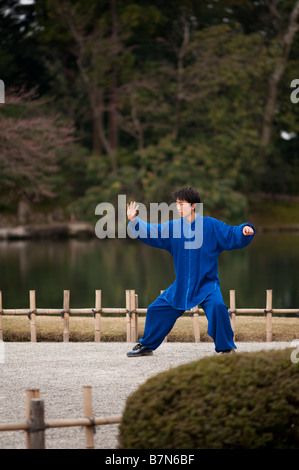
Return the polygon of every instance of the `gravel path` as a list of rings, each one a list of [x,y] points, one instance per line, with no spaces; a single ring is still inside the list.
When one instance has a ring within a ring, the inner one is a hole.
[[[96,417],[122,414],[125,404],[126,398],[151,376],[182,364],[214,354],[214,343],[163,343],[151,357],[127,358],[125,353],[132,348],[130,343],[39,343],[2,343],[4,355],[0,361],[0,424],[25,422],[25,389],[38,388],[45,405],[46,419],[83,417],[83,385],[92,385],[93,412]],[[46,449],[72,449],[85,447],[85,436],[82,427],[51,429],[46,431]],[[95,437],[95,447],[99,449],[117,449],[118,425],[97,426]],[[0,449],[9,449],[26,448],[26,440],[24,431],[0,432]],[[237,343],[238,352],[290,348],[292,343],[282,342],[272,342],[270,343]]]

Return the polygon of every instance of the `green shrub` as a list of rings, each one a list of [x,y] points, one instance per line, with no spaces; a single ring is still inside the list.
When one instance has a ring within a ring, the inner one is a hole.
[[[119,447],[126,449],[214,449],[299,448],[299,364],[294,364],[291,360],[291,350],[250,353],[238,353],[234,355],[211,357],[174,368],[149,379],[134,393],[128,398],[119,431]]]

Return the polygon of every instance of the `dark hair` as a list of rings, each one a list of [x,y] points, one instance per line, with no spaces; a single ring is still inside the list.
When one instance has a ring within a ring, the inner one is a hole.
[[[180,200],[180,201],[184,200],[190,203],[191,204],[195,203],[199,203],[201,202],[199,194],[196,190],[190,187],[186,187],[178,190],[172,193],[172,195],[175,199],[176,200]]]

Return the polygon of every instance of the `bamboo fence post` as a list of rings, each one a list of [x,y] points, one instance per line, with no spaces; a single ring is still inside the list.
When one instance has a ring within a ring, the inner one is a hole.
[[[130,306],[130,291],[128,290],[126,290],[126,316],[127,334],[127,342],[131,342],[131,325]]]
[[[86,450],[87,449],[94,449],[94,427],[93,420],[92,399],[92,390],[91,386],[85,386],[83,387],[84,399],[84,416],[90,420],[90,425],[85,426]]]
[[[30,324],[31,338],[31,342],[36,342],[37,340],[36,327],[36,303],[35,290],[30,290],[30,310],[29,314]]]
[[[68,290],[64,290],[63,313],[62,311],[64,323],[63,340],[65,342],[69,342],[69,317],[70,297],[70,291]]]
[[[33,398],[30,402],[30,424],[29,428],[30,436],[30,449],[45,449],[45,432],[44,409],[44,401],[38,398]]]
[[[2,315],[3,311],[2,302],[2,291],[0,291],[0,341],[3,341],[3,330]]]
[[[126,290],[126,307],[127,329],[127,342],[137,341],[136,340],[137,335],[136,328],[136,322],[135,324],[136,318],[136,309],[135,294],[135,290]]]
[[[95,342],[100,342],[101,338],[101,290],[96,290],[95,299],[95,309],[94,313],[95,321]]]
[[[266,340],[267,342],[271,342],[272,340],[272,290],[267,290],[266,293],[266,311],[265,309],[266,317]]]
[[[192,318],[193,320],[194,334],[195,338],[195,342],[198,343],[200,342],[200,335],[199,320],[198,309],[198,305],[197,307],[193,307],[191,310],[191,312],[193,312]]]
[[[138,340],[138,315],[137,310],[135,313],[135,320],[134,318],[135,326],[135,342],[139,341]],[[138,294],[135,294],[135,309],[136,311],[138,307]]]
[[[231,324],[234,334],[233,338],[235,338],[235,334],[236,318],[236,309],[235,294],[235,290],[230,290],[230,312]]]
[[[137,339],[138,333],[136,328],[137,324],[136,317],[137,317],[136,308],[136,297],[135,290],[131,290],[130,293],[130,300],[131,320],[131,341],[136,342],[137,342]]]
[[[40,398],[40,393],[38,389],[27,389],[26,392],[26,420],[29,424],[30,420],[30,403],[32,398]],[[31,443],[30,434],[29,430],[27,431],[26,432],[26,448],[29,449],[31,448]]]

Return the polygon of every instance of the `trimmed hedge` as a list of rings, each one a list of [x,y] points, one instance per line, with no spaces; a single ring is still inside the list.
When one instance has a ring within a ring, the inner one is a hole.
[[[291,350],[286,350],[252,353],[239,353],[232,355],[213,356],[172,369],[149,379],[135,392],[128,398],[119,431],[119,448],[126,449],[241,449],[284,449],[299,448],[299,363],[295,364],[291,361]]]

